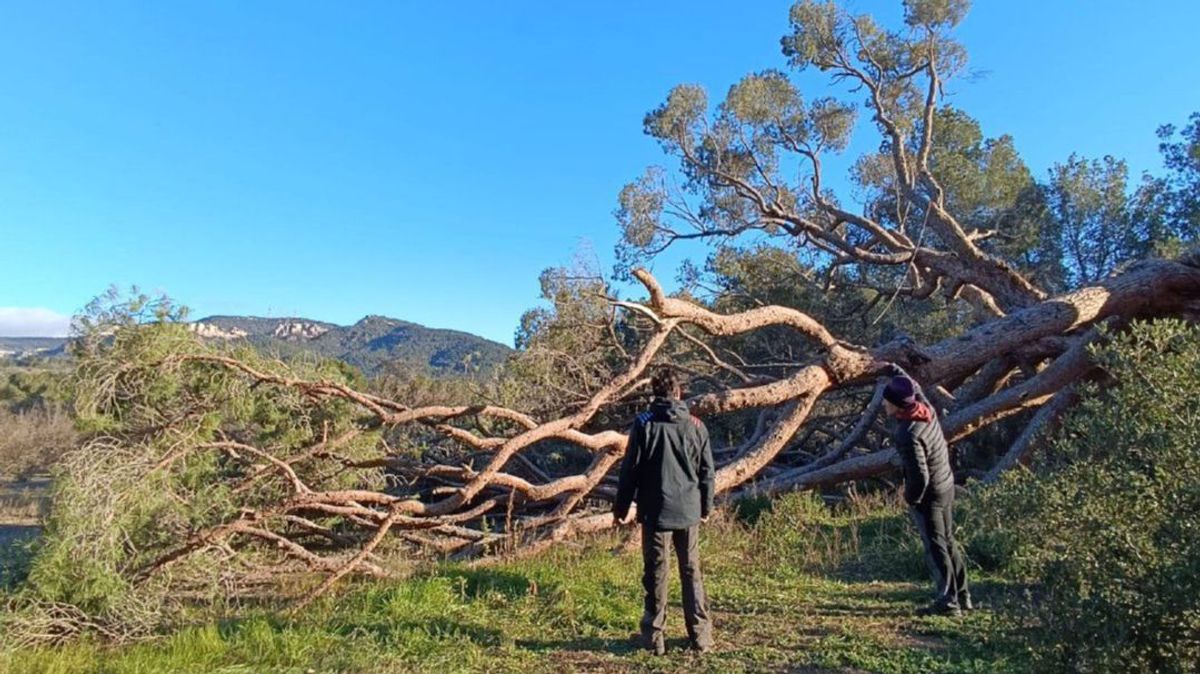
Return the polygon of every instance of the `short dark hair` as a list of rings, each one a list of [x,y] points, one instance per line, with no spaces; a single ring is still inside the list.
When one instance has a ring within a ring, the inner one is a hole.
[[[681,376],[676,370],[669,366],[661,366],[653,375],[651,379],[651,388],[654,395],[658,397],[672,397],[681,394],[683,387],[683,381]]]

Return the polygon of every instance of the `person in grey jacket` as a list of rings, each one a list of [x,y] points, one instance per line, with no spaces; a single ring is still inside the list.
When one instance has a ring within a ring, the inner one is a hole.
[[[914,520],[920,532],[935,584],[935,599],[931,605],[918,612],[924,615],[935,614],[956,614],[973,608],[961,551],[954,538],[953,511],[955,488],[948,447],[935,411],[914,380],[896,367],[896,373],[885,387],[883,394],[886,410],[896,421],[894,436],[895,445],[903,467],[905,499],[912,511]]]
[[[613,510],[614,519],[619,523],[629,523],[631,503],[637,502],[636,516],[640,523],[643,561],[644,612],[640,626],[643,645],[658,654],[665,653],[664,627],[668,594],[668,546],[673,544],[679,565],[683,594],[685,621],[691,647],[701,652],[709,650],[713,643],[711,621],[700,569],[698,545],[699,524],[707,520],[713,508],[714,486],[714,463],[708,432],[702,421],[692,415],[682,400],[682,382],[673,370],[665,367],[656,372],[651,383],[654,399],[649,409],[637,417],[630,432],[627,448],[620,470],[618,491]]]

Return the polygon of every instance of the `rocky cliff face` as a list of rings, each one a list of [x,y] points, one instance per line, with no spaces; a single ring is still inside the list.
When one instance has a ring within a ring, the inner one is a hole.
[[[287,341],[305,341],[314,339],[329,331],[330,327],[324,324],[307,321],[286,321],[279,324],[274,330],[272,334],[275,338]]]
[[[187,323],[187,328],[201,337],[207,339],[213,339],[230,340],[244,338],[248,336],[247,332],[235,327],[226,329],[214,324],[203,322]]]

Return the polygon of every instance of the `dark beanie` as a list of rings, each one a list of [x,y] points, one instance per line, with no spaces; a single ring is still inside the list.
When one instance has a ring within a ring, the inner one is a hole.
[[[898,407],[908,407],[917,401],[916,393],[917,387],[916,383],[910,378],[906,376],[901,375],[893,377],[885,387],[883,393],[885,399]]]

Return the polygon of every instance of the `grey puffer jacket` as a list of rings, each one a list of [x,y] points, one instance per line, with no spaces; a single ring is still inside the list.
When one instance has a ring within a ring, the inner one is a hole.
[[[954,478],[950,462],[949,449],[935,412],[933,420],[927,422],[912,420],[896,420],[895,443],[902,464],[905,483],[905,499],[911,505],[918,505],[945,498],[953,493]]]

